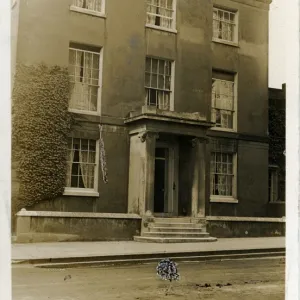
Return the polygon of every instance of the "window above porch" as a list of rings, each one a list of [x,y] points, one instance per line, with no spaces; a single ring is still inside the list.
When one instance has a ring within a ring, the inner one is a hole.
[[[174,110],[173,99],[173,86],[174,62],[169,60],[161,59],[150,57],[146,57],[145,68],[145,105],[149,106],[154,107],[161,110]]]

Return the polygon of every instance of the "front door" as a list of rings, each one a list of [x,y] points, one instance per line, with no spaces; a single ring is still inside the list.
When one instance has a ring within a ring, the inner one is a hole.
[[[166,202],[168,191],[168,156],[169,158],[168,152],[168,148],[161,147],[157,147],[155,151],[155,169],[154,192],[154,213],[162,213],[166,212],[167,207],[166,206]]]
[[[161,141],[157,143],[155,154],[155,162],[154,195],[154,211],[153,211],[156,216],[168,217],[177,216],[178,214],[178,145],[175,143],[165,143]]]

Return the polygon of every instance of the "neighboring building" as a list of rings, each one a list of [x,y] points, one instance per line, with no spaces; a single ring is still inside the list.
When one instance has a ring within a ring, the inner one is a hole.
[[[52,65],[69,66],[72,91],[70,97],[70,109],[82,125],[75,128],[69,140],[69,169],[66,175],[65,194],[59,198],[44,202],[26,209],[44,211],[108,213],[101,217],[108,218],[111,213],[116,219],[142,218],[142,233],[152,215],[163,217],[177,216],[190,217],[192,221],[218,222],[218,217],[229,217],[229,221],[237,217],[266,217],[268,212],[268,26],[270,0],[203,0],[193,1],[171,0],[32,0],[18,2],[14,9],[19,13],[16,62],[35,64],[42,62]],[[108,184],[103,183],[99,158],[99,123],[102,124],[108,171]],[[91,165],[83,164],[82,155],[90,155]],[[213,234],[221,235],[210,224],[207,229]]]
[[[281,89],[269,88],[269,136],[270,140],[269,155],[269,204],[268,214],[272,216],[278,216],[280,217],[285,215],[285,176],[286,178],[285,169],[285,151],[286,147],[285,142],[286,142],[285,138],[286,134],[285,130],[286,114],[286,87],[284,83]]]

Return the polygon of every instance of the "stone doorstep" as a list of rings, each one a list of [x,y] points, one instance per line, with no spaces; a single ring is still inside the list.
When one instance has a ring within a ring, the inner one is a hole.
[[[175,233],[178,232],[182,232],[184,229],[184,232],[189,233],[202,232],[206,232],[205,229],[206,228],[190,227],[170,227],[160,226],[162,227],[156,226],[148,226],[149,232],[171,232]]]
[[[176,243],[199,242],[206,242],[215,241],[218,239],[210,237],[206,230],[205,219],[189,217],[173,217],[171,218],[155,217],[152,222],[149,222],[147,227],[142,232],[140,237],[136,236],[134,238],[135,241],[149,242],[162,243]]]
[[[169,237],[179,237],[183,238],[198,237],[208,237],[209,235],[209,233],[205,232],[182,232],[184,231],[178,232],[154,232],[148,231],[150,232],[145,232],[144,231],[143,236],[148,237],[164,237],[168,238]]]
[[[196,223],[181,223],[173,222],[175,223],[159,222],[152,222],[154,223],[149,223],[149,228],[160,227],[167,227],[171,228],[175,227],[176,228],[192,228],[201,229],[205,228],[205,226],[204,224]]]
[[[213,242],[217,241],[217,238],[209,237],[163,237],[155,236],[157,237],[139,236],[134,236],[134,241],[140,242],[165,243],[184,243],[203,242]]]
[[[187,224],[185,223],[192,224],[205,224],[206,218],[202,218],[184,217],[155,217],[154,219],[154,223],[171,223],[171,224],[176,223]]]

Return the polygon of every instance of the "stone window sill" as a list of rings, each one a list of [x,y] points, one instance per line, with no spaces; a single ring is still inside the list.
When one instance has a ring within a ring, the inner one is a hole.
[[[177,30],[175,29],[162,27],[150,24],[146,24],[146,26],[144,27],[154,29],[167,32],[176,34],[177,32]]]
[[[210,198],[210,202],[213,203],[230,203],[237,204],[239,202],[238,199],[236,199],[232,197],[216,196],[211,196]]]
[[[65,190],[63,194],[65,196],[74,196],[91,197],[99,197],[99,193],[93,190],[87,189],[73,189],[65,188]]]
[[[70,11],[72,11],[85,14],[94,16],[102,18],[106,18],[106,15],[102,12],[93,11],[86,9],[78,7],[72,5],[71,7],[70,5]]]
[[[86,115],[100,116],[100,113],[97,111],[89,111],[81,110],[73,109],[69,108],[68,111],[72,113]]]
[[[212,129],[210,130],[217,131],[227,132],[231,132],[235,133],[236,131],[236,130],[228,128],[217,127],[213,127],[209,129]]]
[[[216,43],[223,44],[235,47],[237,47],[238,49],[239,45],[239,44],[235,42],[232,42],[228,41],[215,38],[213,38],[212,41]]]

